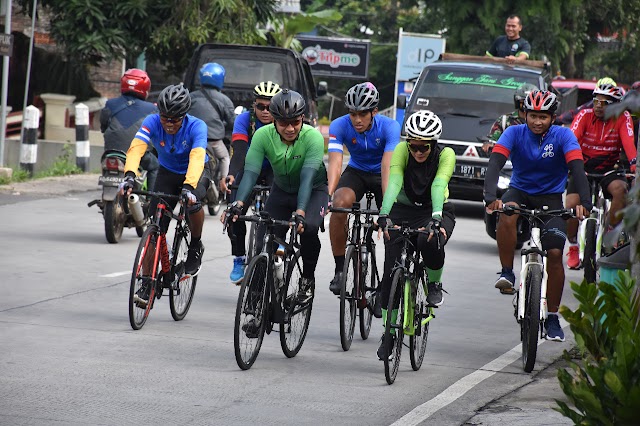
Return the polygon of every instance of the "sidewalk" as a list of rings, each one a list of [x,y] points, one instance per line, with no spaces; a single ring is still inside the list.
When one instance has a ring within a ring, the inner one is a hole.
[[[466,426],[492,425],[507,426],[572,425],[571,420],[552,409],[557,406],[555,399],[568,401],[560,388],[557,373],[558,369],[567,367],[566,361],[559,357],[545,369],[532,377],[532,381],[477,410],[475,415],[462,424]],[[67,195],[95,190],[99,190],[98,181],[99,174],[81,174],[69,176],[46,178],[0,186],[0,194],[7,194],[17,196],[40,196],[45,197]],[[566,326],[567,342],[563,344],[564,348],[568,349],[575,345],[571,331]],[[544,345],[555,343],[549,342]]]

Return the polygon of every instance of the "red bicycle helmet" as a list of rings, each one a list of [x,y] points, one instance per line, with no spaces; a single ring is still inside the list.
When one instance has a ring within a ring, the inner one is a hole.
[[[540,90],[536,90],[529,93],[525,99],[524,106],[525,111],[534,111],[545,112],[549,113],[553,115],[556,111],[558,106],[557,96],[553,93],[549,91]]]
[[[150,89],[151,83],[147,73],[142,70],[134,68],[135,69],[130,69],[125,72],[121,79],[121,94],[130,94],[143,100],[147,99]]]

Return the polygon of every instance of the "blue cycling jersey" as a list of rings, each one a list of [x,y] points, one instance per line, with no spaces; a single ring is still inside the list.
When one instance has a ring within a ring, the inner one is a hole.
[[[145,118],[140,129],[136,134],[136,138],[154,146],[158,153],[158,159],[161,166],[174,173],[179,174],[186,174],[188,168],[191,150],[194,148],[202,148],[206,150],[207,146],[207,127],[204,121],[188,114],[185,117],[179,130],[175,135],[171,135],[165,132],[160,122],[159,114],[153,114]],[[209,157],[205,155],[205,165]]]
[[[246,141],[250,147],[251,141],[249,135],[251,124],[251,111],[246,111],[235,118],[234,126],[232,136],[232,141],[239,140]],[[262,127],[272,123],[262,123],[259,119],[255,118],[254,122],[255,128],[253,133]],[[271,165],[265,157],[263,164],[262,169],[265,170],[271,169]],[[244,159],[242,162],[244,163]]]
[[[350,154],[349,166],[362,171],[370,173],[381,174],[382,155],[386,152],[393,152],[400,139],[400,123],[388,117],[380,115],[374,116],[371,128],[363,133],[358,133],[353,126],[349,114],[332,121],[329,130],[330,138],[327,152],[343,152],[343,144],[347,147]]]
[[[554,125],[543,135],[535,135],[526,124],[509,126],[501,136],[494,147],[493,152],[501,153],[511,160],[513,167],[510,186],[531,195],[540,195],[564,193],[569,169],[568,162],[581,157],[581,150],[576,138],[570,129]]]

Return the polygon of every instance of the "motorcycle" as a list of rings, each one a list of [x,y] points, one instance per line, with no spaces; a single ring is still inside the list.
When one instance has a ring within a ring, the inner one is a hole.
[[[126,161],[126,153],[119,150],[106,150],[101,157],[102,174],[99,178],[98,184],[102,186],[102,197],[88,203],[88,208],[97,204],[104,219],[104,226],[106,239],[110,243],[118,243],[122,235],[124,227],[130,228],[135,227],[137,235],[141,238],[146,226],[148,201],[143,197],[132,195],[127,199],[119,194],[118,186],[124,179],[124,168]],[[136,186],[145,190],[147,172],[142,170],[136,178]]]

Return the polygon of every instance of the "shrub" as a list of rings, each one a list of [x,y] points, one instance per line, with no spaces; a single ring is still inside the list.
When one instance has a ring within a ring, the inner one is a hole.
[[[565,306],[560,307],[560,312],[570,325],[583,358],[580,362],[572,360],[566,350],[564,355],[572,370],[562,369],[557,372],[561,387],[575,408],[571,408],[564,402],[556,400],[558,406],[557,411],[570,418],[575,424],[586,425],[627,425],[638,424],[640,412],[640,327],[638,323],[640,303],[640,298],[635,293],[635,284],[628,272],[619,271],[615,285],[601,282],[597,285],[585,283],[570,283],[579,304],[578,310],[574,311]]]

